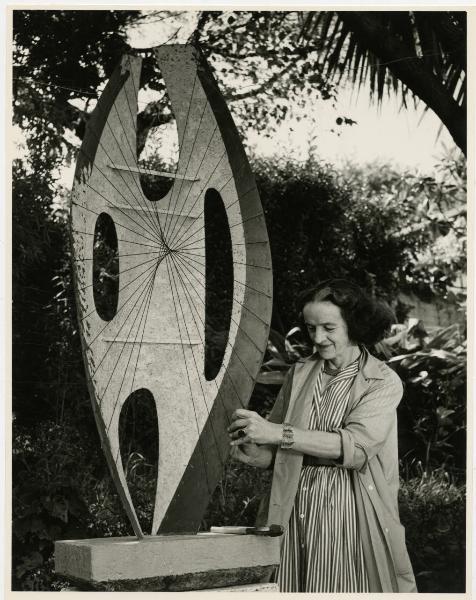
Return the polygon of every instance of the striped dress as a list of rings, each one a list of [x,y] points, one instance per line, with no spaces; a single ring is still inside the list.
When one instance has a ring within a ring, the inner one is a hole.
[[[342,467],[320,466],[303,466],[294,505],[281,548],[281,562],[276,576],[281,592],[293,592],[348,593],[369,592],[361,542],[357,527],[354,490],[350,472]],[[344,369],[329,382],[326,388],[322,389],[322,369],[318,376],[314,391],[309,428],[324,431],[331,431],[337,427],[341,427],[353,381],[360,367],[361,356]]]

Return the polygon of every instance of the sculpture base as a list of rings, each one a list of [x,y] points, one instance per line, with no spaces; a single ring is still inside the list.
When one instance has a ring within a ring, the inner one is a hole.
[[[73,582],[82,589],[109,591],[186,591],[243,586],[268,581],[273,570],[279,563],[279,538],[244,535],[234,535],[202,533],[195,535],[150,536],[140,539],[133,537],[59,541],[55,543],[55,572]]]

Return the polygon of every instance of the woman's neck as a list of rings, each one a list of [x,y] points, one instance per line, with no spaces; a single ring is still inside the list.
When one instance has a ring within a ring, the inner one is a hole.
[[[341,370],[357,359],[360,354],[360,349],[358,345],[349,347],[347,351],[341,355],[327,361],[326,361],[329,366],[333,369],[337,369]]]

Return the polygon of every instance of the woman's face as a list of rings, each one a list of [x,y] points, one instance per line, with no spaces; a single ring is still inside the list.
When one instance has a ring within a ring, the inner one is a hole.
[[[315,345],[318,352],[323,359],[331,361],[338,364],[344,361],[348,358],[349,352],[355,348],[356,344],[350,341],[348,335],[347,325],[343,318],[339,307],[329,301],[313,301],[306,304],[303,309],[303,315],[309,336]]]

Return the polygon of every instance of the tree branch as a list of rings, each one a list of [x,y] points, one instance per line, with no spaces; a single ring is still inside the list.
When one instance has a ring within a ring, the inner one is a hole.
[[[240,92],[242,93],[224,95],[226,101],[232,102],[245,99],[249,97],[254,96],[265,91],[271,87],[282,75],[291,70],[294,65],[293,66],[292,62],[278,72],[273,74],[271,77],[257,87],[254,88],[246,92]]]
[[[148,134],[151,129],[168,123],[172,121],[173,115],[170,111],[166,113],[163,111],[166,106],[165,101],[155,101],[147,104],[143,111],[139,112],[137,116],[137,151],[139,156],[145,145]]]
[[[249,58],[263,57],[263,58],[276,56],[282,53],[282,50],[275,49],[271,49],[267,51],[253,51],[246,53],[239,53],[227,51],[225,47],[220,47],[211,49],[225,58],[236,60],[243,60]],[[314,45],[295,49],[287,52],[287,56],[295,56],[304,58],[312,52],[321,50],[320,46]]]

